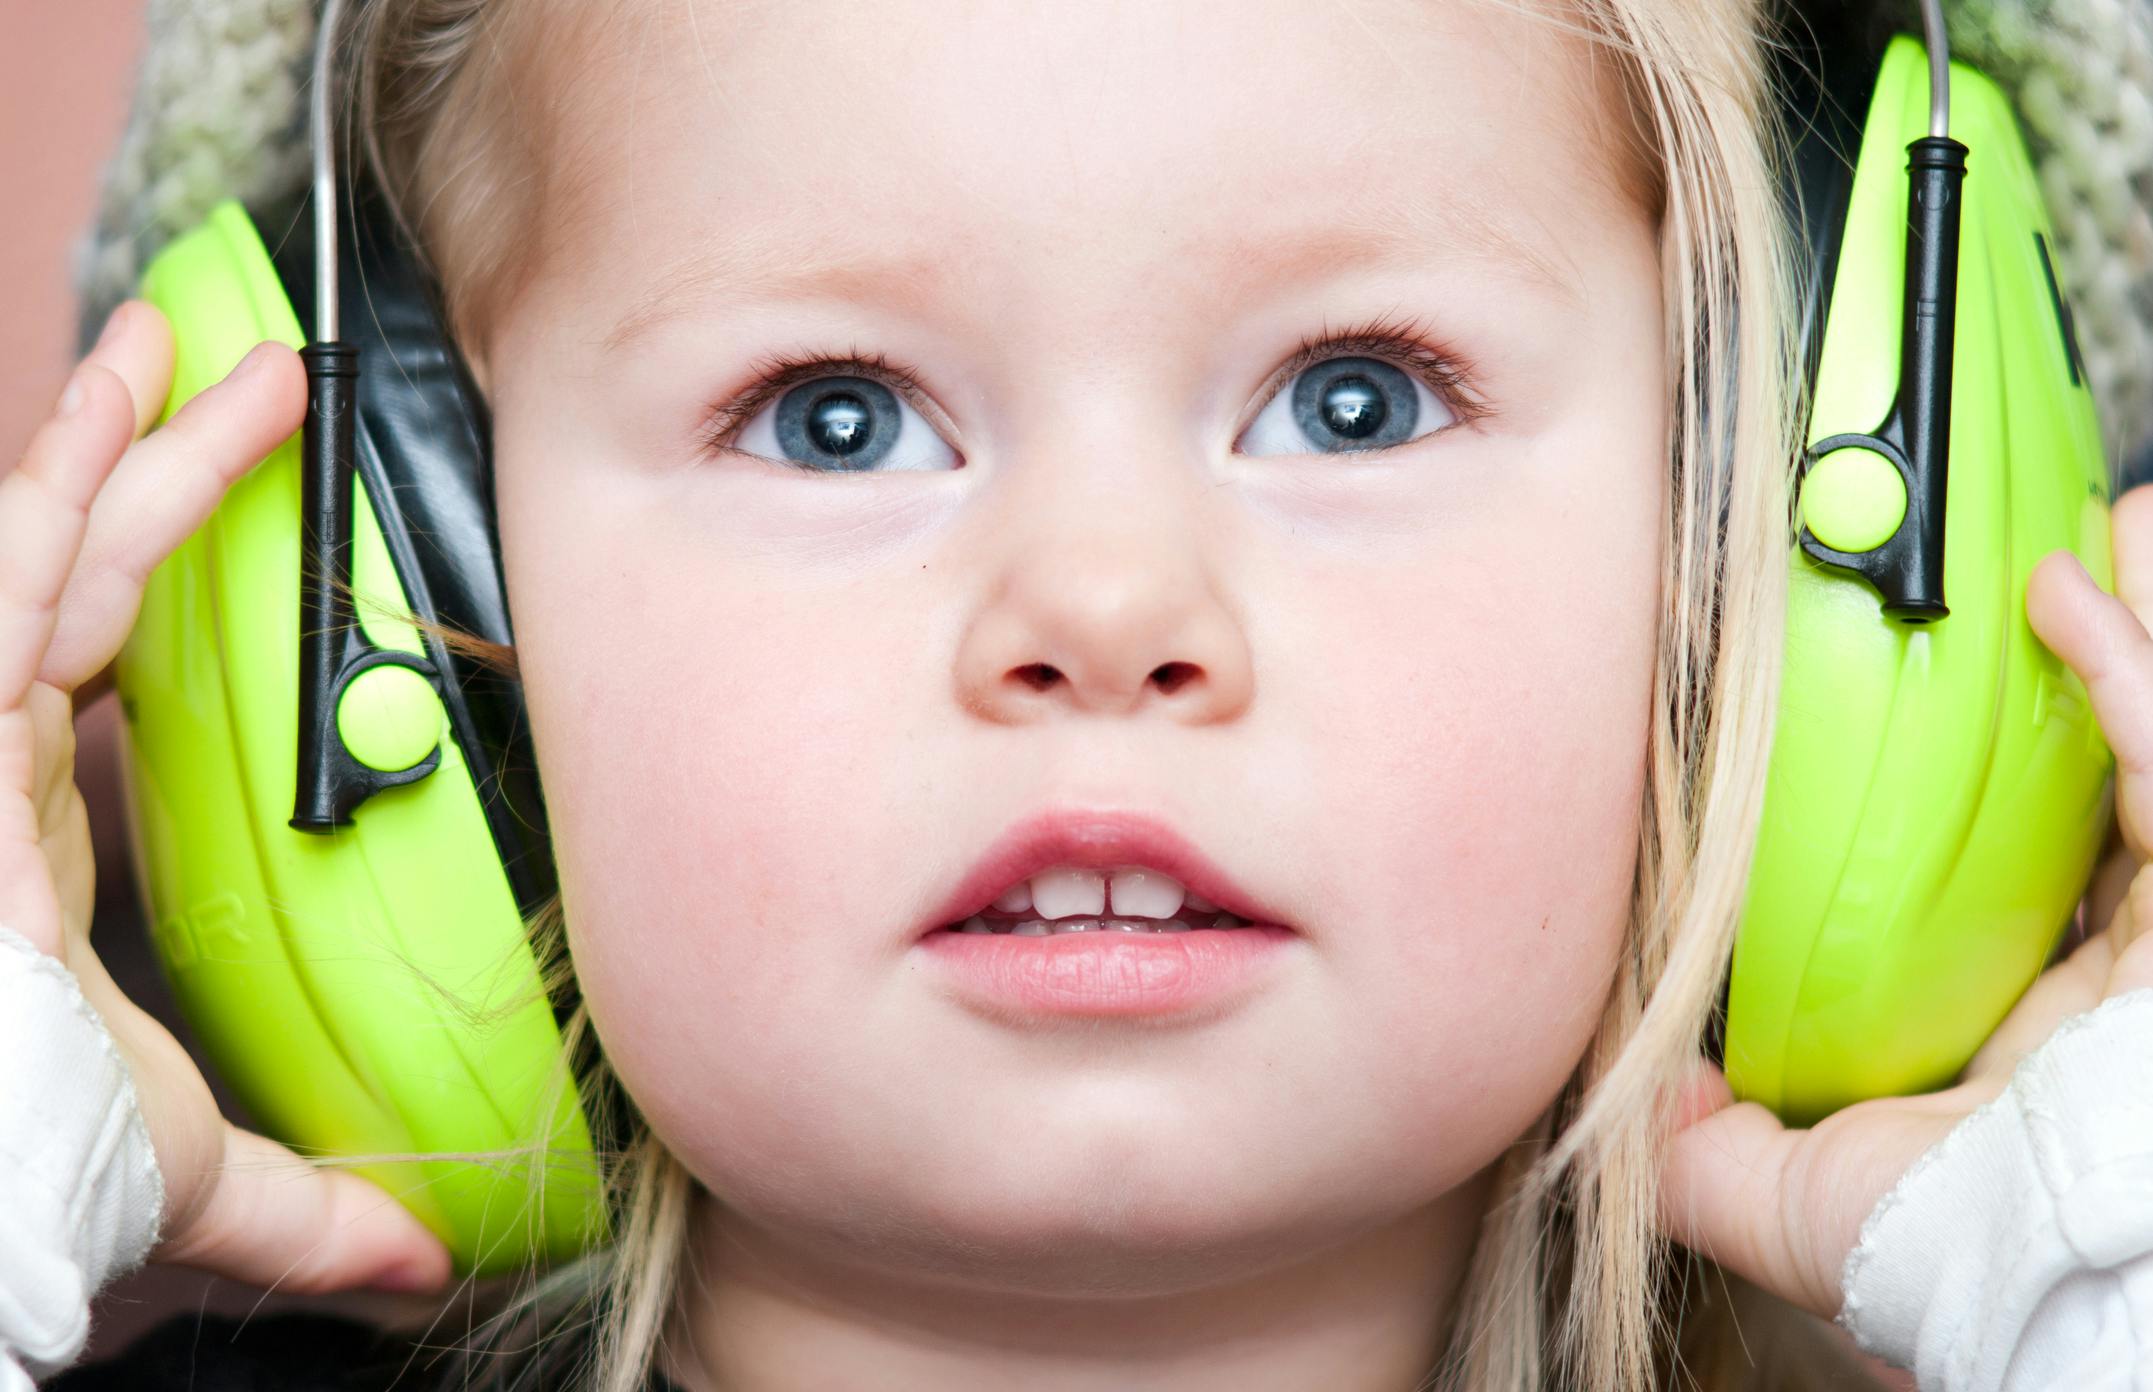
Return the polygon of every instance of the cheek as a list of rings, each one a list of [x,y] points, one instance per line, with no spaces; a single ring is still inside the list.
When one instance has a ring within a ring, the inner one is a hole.
[[[1514,1138],[1554,1096],[1597,1026],[1629,919],[1644,793],[1660,578],[1658,465],[1648,448],[1626,461],[1552,441],[1544,469],[1505,460],[1506,478],[1454,498],[1459,518],[1431,527],[1433,562],[1410,567],[1387,561],[1301,573],[1292,645],[1321,659],[1287,665],[1291,720],[1322,735],[1296,757],[1308,810],[1296,824],[1323,847],[1307,864],[1341,919],[1325,954],[1343,977],[1339,993],[1364,1011],[1351,1028],[1379,1041],[1400,1093],[1419,1097],[1440,1144]],[[1652,421],[1639,419],[1622,438],[1654,441]],[[1581,476],[1582,457],[1604,472]]]
[[[782,1146],[787,1116],[800,1116],[794,1088],[835,1097],[815,1082],[821,1071],[843,1072],[880,969],[887,978],[901,952],[904,880],[894,872],[932,831],[931,771],[914,768],[903,751],[921,713],[903,701],[931,687],[889,625],[776,594],[758,594],[722,572],[699,576],[676,597],[646,596],[635,630],[652,635],[703,632],[711,641],[681,651],[662,639],[556,676],[582,709],[622,714],[584,721],[544,754],[552,807],[574,962],[609,1055],[663,1135],[689,1155],[728,1141],[763,1146],[760,1119],[777,1124],[769,1143]],[[607,605],[603,592],[586,591],[578,602]],[[564,728],[534,708],[538,728]]]
[[[572,425],[531,413],[501,422],[503,560],[516,606],[517,649],[542,769],[575,969],[610,1059],[658,1130],[684,1156],[707,1156],[723,1145],[765,1146],[760,1164],[781,1158],[803,1092],[835,1097],[858,1053],[878,982],[886,986],[908,941],[900,931],[922,844],[937,834],[929,810],[963,804],[963,786],[936,787],[936,768],[910,752],[930,699],[948,691],[922,664],[929,644],[907,617],[924,611],[916,596],[811,578],[731,555],[664,493],[629,473],[576,462]]]

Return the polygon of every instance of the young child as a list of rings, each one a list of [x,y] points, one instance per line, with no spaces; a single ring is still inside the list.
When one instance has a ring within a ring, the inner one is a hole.
[[[2153,1371],[2153,950],[2139,933],[2153,776],[2153,489],[2117,501],[2114,597],[2063,554],[2033,572],[2028,617],[2088,685],[2117,760],[2121,852],[2087,906],[2097,932],[2042,978],[1959,1085],[1786,1131],[1699,1061],[1755,835],[1780,649],[1794,391],[1760,14],[1746,0],[1022,5],[382,0],[361,12],[350,57],[379,174],[415,228],[492,413],[502,551],[583,1005],[644,1129],[622,1178],[639,1217],[617,1246],[534,1292],[452,1376],[335,1322],[251,1354],[182,1326],[54,1386],[639,1388],[1456,1389],[1838,1386],[1825,1319],[1934,1389],[2126,1386]],[[301,417],[298,361],[267,346],[156,432],[172,351],[159,315],[123,306],[0,494],[0,1347],[0,1390],[77,1358],[94,1290],[148,1257],[296,1290],[443,1286],[446,1252],[377,1188],[228,1126],[175,1041],[117,993],[86,936],[91,859],[72,771],[71,696],[93,693],[134,620],[142,578]],[[1059,974],[982,979],[935,932],[986,896],[1028,921],[1227,906],[1255,926],[1113,943]],[[2114,422],[2139,366],[2103,367]]]

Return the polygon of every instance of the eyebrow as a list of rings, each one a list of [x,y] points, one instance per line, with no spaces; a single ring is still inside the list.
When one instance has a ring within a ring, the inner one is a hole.
[[[1245,284],[1307,279],[1335,267],[1424,264],[1437,259],[1467,259],[1549,291],[1573,308],[1582,308],[1584,296],[1575,271],[1478,200],[1422,197],[1406,205],[1371,210],[1359,218],[1232,238],[1213,245],[1220,273]],[[665,267],[602,340],[606,350],[617,351],[663,324],[693,312],[700,301],[716,292],[735,302],[803,297],[932,301],[955,294],[963,276],[964,253],[950,246],[866,250],[840,240],[808,244],[711,239]]]

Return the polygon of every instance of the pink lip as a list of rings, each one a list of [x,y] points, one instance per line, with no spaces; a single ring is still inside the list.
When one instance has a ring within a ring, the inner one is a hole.
[[[1224,1009],[1260,982],[1265,971],[1300,936],[1237,885],[1180,834],[1156,818],[1129,812],[1059,810],[1024,819],[995,842],[930,919],[917,939],[956,996],[988,1018],[1156,1016]],[[1111,930],[1034,937],[941,931],[987,907],[1008,886],[1047,867],[1078,866],[1104,870],[1135,863],[1170,875],[1194,892],[1249,921],[1249,927],[1168,933],[1133,933]]]
[[[1020,820],[996,840],[919,931],[922,938],[989,908],[996,897],[1019,880],[1058,865],[1105,870],[1135,863],[1164,873],[1179,881],[1185,888],[1256,925],[1292,930],[1280,917],[1255,900],[1182,835],[1156,817],[1129,811],[1055,809]]]
[[[1028,937],[989,933],[933,932],[918,943],[958,999],[984,1016],[1005,1023],[1043,1016],[1092,1018],[1182,1015],[1204,1010],[1216,1015],[1261,983],[1264,973],[1299,937],[1278,925],[1223,929],[1199,929],[1181,933],[1135,933],[1107,930]]]

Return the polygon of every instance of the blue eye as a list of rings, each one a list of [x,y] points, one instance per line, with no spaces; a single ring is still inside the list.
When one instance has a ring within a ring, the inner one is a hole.
[[[1267,402],[1234,447],[1244,455],[1265,456],[1380,450],[1423,437],[1451,423],[1456,417],[1424,382],[1388,362],[1365,356],[1342,356],[1317,363],[1301,371]]]
[[[857,375],[828,375],[793,385],[747,421],[729,448],[812,472],[884,472],[955,467],[956,454],[910,403],[878,381]]]

